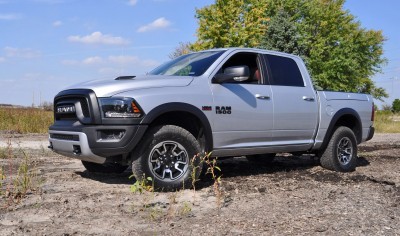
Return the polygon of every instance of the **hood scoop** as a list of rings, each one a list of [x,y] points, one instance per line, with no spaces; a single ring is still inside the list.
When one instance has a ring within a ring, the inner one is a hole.
[[[135,78],[137,76],[120,76],[115,79],[116,80],[130,80]]]

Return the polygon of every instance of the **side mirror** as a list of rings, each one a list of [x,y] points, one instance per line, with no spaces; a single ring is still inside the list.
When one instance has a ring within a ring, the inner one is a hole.
[[[224,73],[216,74],[212,80],[213,83],[222,83],[233,79],[234,81],[241,82],[248,80],[250,76],[250,71],[248,66],[232,66],[234,67],[229,67],[224,70]]]

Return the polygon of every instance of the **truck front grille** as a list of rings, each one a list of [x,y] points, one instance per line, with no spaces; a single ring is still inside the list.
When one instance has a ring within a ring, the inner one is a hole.
[[[56,120],[78,120],[78,115],[81,115],[86,118],[90,118],[90,111],[88,103],[86,99],[87,98],[77,97],[69,97],[67,98],[62,98],[57,100],[57,103],[55,103],[55,116]],[[77,109],[79,105],[80,109]]]
[[[83,124],[90,124],[101,123],[100,118],[101,119],[98,106],[97,98],[92,90],[78,89],[76,90],[66,90],[59,93],[54,99],[55,121],[61,121],[65,120],[74,121],[78,121]]]

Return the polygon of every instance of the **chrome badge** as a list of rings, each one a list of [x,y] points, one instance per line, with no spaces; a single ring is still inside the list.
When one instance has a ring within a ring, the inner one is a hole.
[[[64,105],[60,106],[57,106],[56,112],[59,113],[64,113],[62,114],[69,113],[75,113],[76,109],[75,111],[75,106],[73,105]]]

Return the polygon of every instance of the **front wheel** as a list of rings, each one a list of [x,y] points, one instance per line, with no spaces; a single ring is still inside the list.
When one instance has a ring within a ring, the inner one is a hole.
[[[201,151],[200,145],[193,135],[186,130],[180,127],[171,125],[153,127],[144,137],[139,146],[139,150],[135,150],[133,154],[133,159],[132,168],[133,174],[137,180],[143,180],[151,176],[155,189],[165,191],[173,190],[191,187],[193,183],[197,180],[201,172],[201,159],[199,155]]]
[[[321,166],[327,169],[336,171],[341,172],[347,172],[354,171],[356,167],[357,163],[357,143],[356,138],[352,130],[347,127],[338,127],[333,134],[326,148],[323,152],[320,159]]]

